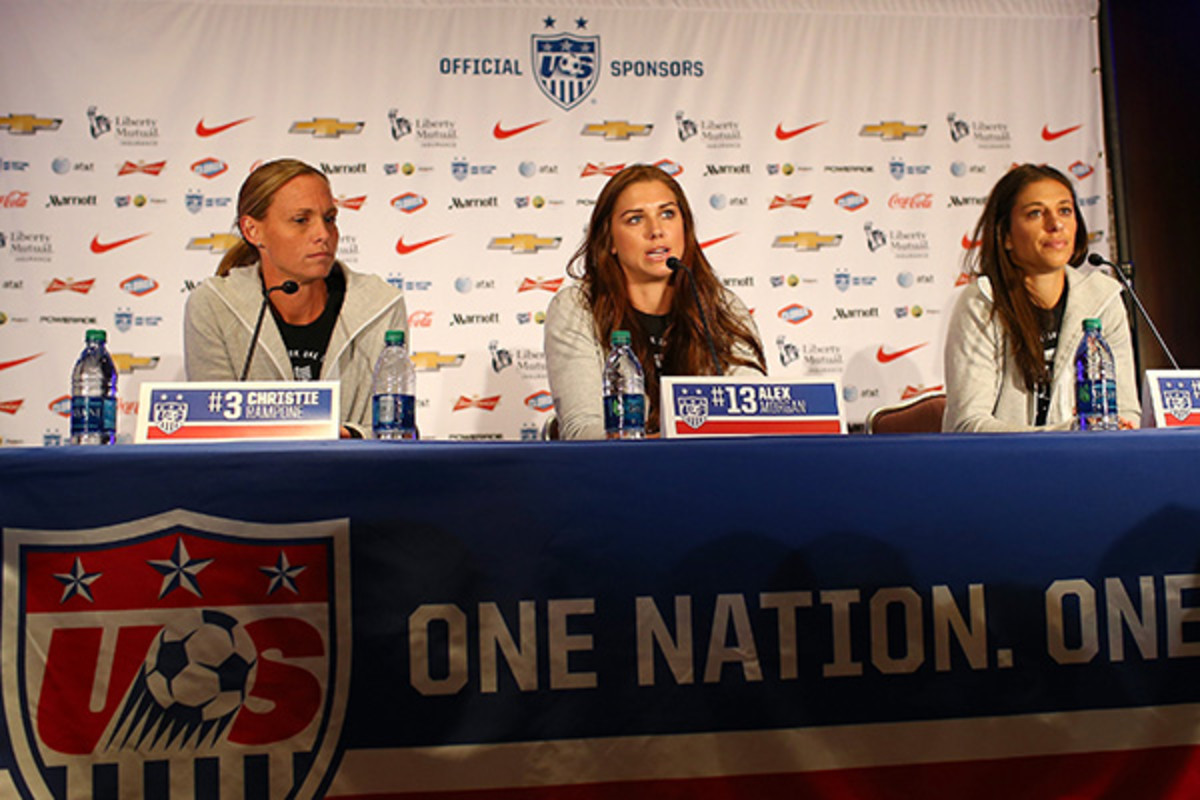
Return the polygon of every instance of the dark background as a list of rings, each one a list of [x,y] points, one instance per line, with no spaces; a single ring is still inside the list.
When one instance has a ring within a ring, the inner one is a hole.
[[[1197,241],[1200,217],[1194,209],[1200,177],[1200,0],[1168,0],[1151,4],[1133,0],[1102,0],[1100,7],[1102,47],[1112,62],[1106,65],[1116,103],[1106,108],[1111,123],[1114,112],[1117,124],[1109,129],[1110,161],[1114,166],[1114,193],[1124,195],[1117,201],[1126,211],[1114,227],[1120,261],[1134,263],[1134,286],[1182,368],[1200,368],[1200,331],[1196,311],[1200,306],[1200,245]],[[1140,319],[1136,320],[1141,370],[1171,366],[1148,328]]]

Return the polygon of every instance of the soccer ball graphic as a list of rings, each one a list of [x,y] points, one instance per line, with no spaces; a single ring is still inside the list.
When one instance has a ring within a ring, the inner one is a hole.
[[[257,664],[257,651],[247,632],[234,617],[219,611],[203,610],[187,619],[181,619],[167,625],[156,638],[146,657],[144,672],[147,691],[167,714],[207,722],[230,715],[240,707],[253,686]]]

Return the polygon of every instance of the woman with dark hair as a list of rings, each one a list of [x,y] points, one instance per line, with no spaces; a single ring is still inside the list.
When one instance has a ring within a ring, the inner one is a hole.
[[[189,381],[239,381],[264,298],[268,303],[274,323],[262,326],[247,380],[339,380],[344,438],[369,435],[371,420],[371,380],[387,329],[407,330],[406,307],[401,293],[377,276],[352,272],[336,260],[339,237],[336,206],[326,175],[299,160],[281,159],[258,166],[246,179],[239,192],[237,225],[242,238],[224,255],[215,275],[194,290],[186,305],[184,327],[185,370]],[[294,283],[292,292],[266,290]]]
[[[742,302],[721,284],[697,242],[693,217],[683,190],[675,180],[656,166],[640,164],[623,169],[606,184],[595,203],[585,239],[570,261],[567,272],[579,282],[557,293],[547,311],[544,335],[550,386],[558,416],[561,439],[603,439],[602,372],[612,330],[629,330],[635,352],[646,371],[647,434],[659,431],[659,377],[666,375],[714,375],[713,357],[692,292],[684,284],[688,276],[671,271],[667,260],[677,258],[694,273],[698,295],[710,322],[717,356],[726,374],[767,373],[763,351],[754,323]]]
[[[942,427],[948,431],[1010,431],[1072,428],[1075,417],[1073,356],[1082,338],[1082,320],[1097,317],[1113,352],[1117,374],[1117,394],[1122,427],[1132,427],[1140,417],[1128,321],[1117,281],[1097,271],[1076,271],[1087,255],[1087,233],[1070,180],[1053,167],[1024,164],[1009,171],[993,188],[975,231],[979,251],[968,256],[968,265],[977,277],[960,296],[949,323],[945,352],[946,409]]]

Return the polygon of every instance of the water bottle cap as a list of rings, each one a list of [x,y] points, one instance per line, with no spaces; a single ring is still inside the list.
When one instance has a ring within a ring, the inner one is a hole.
[[[614,330],[610,335],[610,344],[614,346],[625,345],[631,344],[631,335],[629,331],[623,330]]]
[[[1085,332],[1090,331],[1094,331],[1098,332],[1101,331],[1101,320],[1096,318],[1088,318],[1083,321],[1083,329]]]
[[[388,330],[385,334],[385,343],[387,346],[400,345],[404,345],[405,341],[405,332],[402,330]]]
[[[85,334],[85,343],[106,343],[106,331],[102,329],[88,329]]]

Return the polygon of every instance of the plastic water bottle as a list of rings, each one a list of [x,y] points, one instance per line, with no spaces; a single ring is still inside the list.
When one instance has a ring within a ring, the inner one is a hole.
[[[106,346],[106,331],[98,329],[86,330],[84,349],[73,367],[71,381],[70,443],[86,445],[113,444],[116,440],[117,394],[117,371]]]
[[[1084,337],[1075,355],[1076,385],[1076,410],[1079,429],[1087,431],[1119,429],[1115,362],[1110,347],[1101,334],[1101,323],[1099,319],[1084,319],[1083,324]]]
[[[642,439],[645,435],[645,417],[646,405],[644,371],[631,346],[631,337],[629,331],[617,330],[610,333],[611,348],[604,367],[603,378],[605,432],[607,439]]]
[[[372,396],[373,433],[376,439],[393,440],[412,440],[417,438],[415,419],[415,373],[413,364],[408,354],[403,330],[388,330],[385,335],[385,346],[377,362],[373,377]]]

